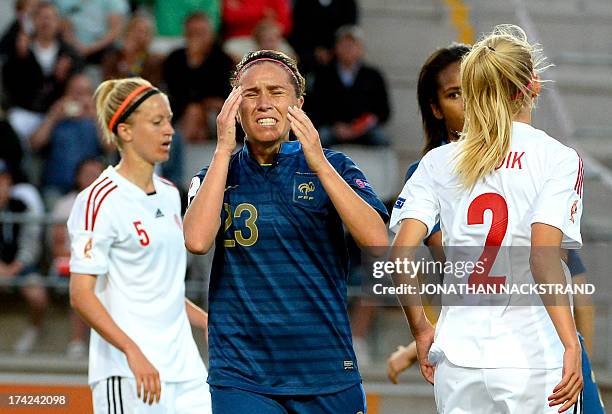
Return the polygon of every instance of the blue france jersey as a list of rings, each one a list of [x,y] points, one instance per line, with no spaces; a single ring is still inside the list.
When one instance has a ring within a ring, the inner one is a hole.
[[[346,286],[348,273],[348,257],[342,222],[317,176],[309,169],[299,141],[284,142],[273,165],[263,166],[250,156],[247,145],[231,157],[221,217],[221,227],[217,237],[209,290],[209,383],[216,386],[229,386],[266,394],[305,395],[332,393],[348,388],[361,381],[353,349],[347,310]],[[330,163],[352,188],[387,221],[387,212],[362,173],[352,161],[342,153],[324,150]],[[206,174],[206,167],[193,179],[190,191],[190,202]]]

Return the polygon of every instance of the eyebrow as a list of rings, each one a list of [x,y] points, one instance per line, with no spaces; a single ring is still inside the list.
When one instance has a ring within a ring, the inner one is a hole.
[[[265,89],[270,90],[280,89],[284,90],[288,90],[288,88],[284,86],[279,84],[275,84],[275,85],[266,86]],[[243,90],[244,92],[257,91],[261,88],[258,86],[254,86],[250,88],[248,88]]]
[[[461,89],[461,87],[459,86],[454,86],[443,90],[444,93],[447,93],[453,91],[460,91]]]
[[[169,112],[168,114],[154,113],[149,113],[150,117],[148,118],[151,120],[153,120],[157,118],[162,118],[173,117],[173,112]]]

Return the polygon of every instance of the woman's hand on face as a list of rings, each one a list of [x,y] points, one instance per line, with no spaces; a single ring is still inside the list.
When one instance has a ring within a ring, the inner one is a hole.
[[[234,151],[236,144],[236,120],[240,104],[242,101],[242,88],[239,86],[234,88],[225,101],[217,117],[217,150],[228,152],[230,154]]]
[[[324,166],[328,163],[322,148],[318,132],[304,111],[296,106],[290,106],[288,109],[288,117],[292,130],[301,144],[308,165],[313,172],[317,173],[321,171]]]

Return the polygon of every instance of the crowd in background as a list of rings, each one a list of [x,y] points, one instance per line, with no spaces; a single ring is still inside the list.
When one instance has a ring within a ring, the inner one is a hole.
[[[101,80],[138,75],[160,87],[170,98],[178,133],[175,141],[193,143],[216,139],[215,117],[230,89],[229,72],[247,51],[258,49],[277,49],[296,58],[309,81],[307,105],[326,145],[354,142],[369,145],[385,145],[389,142],[380,127],[387,121],[390,112],[385,82],[378,70],[364,63],[363,33],[358,25],[358,9],[355,0],[259,0],[211,0],[170,2],[149,0],[94,0],[83,3],[75,0],[15,0],[15,19],[1,38],[3,135],[7,137],[1,156],[18,176],[41,186],[45,202],[52,202],[73,187],[76,164],[85,158],[101,156],[111,161],[115,158],[114,149],[100,142],[90,97],[93,89]],[[173,159],[161,168],[161,174],[179,183],[192,172],[181,171],[181,144],[176,142]],[[156,33],[182,40],[181,46],[161,54],[151,50]]]
[[[159,167],[158,173],[173,181],[181,188],[195,172],[182,170],[184,144],[196,145],[216,139],[216,117],[230,90],[229,78],[231,70],[247,51],[259,49],[276,49],[294,57],[308,80],[305,107],[319,130],[323,144],[330,147],[336,144],[389,145],[383,128],[391,113],[385,80],[379,69],[365,62],[364,35],[359,25],[359,12],[356,0],[126,0],[15,0],[14,20],[0,37],[0,214],[30,214],[41,217],[51,217],[57,223],[48,227],[39,221],[0,220],[0,281],[16,286],[30,308],[30,328],[15,342],[15,351],[27,354],[38,340],[49,298],[39,275],[68,276],[69,251],[64,223],[77,193],[89,185],[107,164],[114,164],[118,158],[117,149],[102,141],[92,99],[93,92],[101,80],[133,76],[144,77],[169,95],[176,129],[170,160]],[[84,353],[86,329],[73,317],[72,339],[67,354],[77,357]],[[152,48],[156,37],[173,40],[168,43],[179,47]]]

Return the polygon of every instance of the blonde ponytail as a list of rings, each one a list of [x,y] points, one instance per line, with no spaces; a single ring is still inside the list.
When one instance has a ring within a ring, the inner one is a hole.
[[[494,170],[508,154],[511,141],[512,121],[525,105],[532,106],[536,82],[541,82],[536,76],[546,68],[541,66],[545,59],[539,56],[539,49],[534,45],[529,44],[525,33],[520,27],[511,25],[500,25],[472,47],[461,63],[461,79],[462,91],[465,107],[465,120],[459,150],[456,159],[455,170],[466,188],[471,188],[479,180]]]
[[[147,80],[137,77],[120,79],[106,80],[99,85],[94,94],[98,123],[103,134],[105,140],[110,143],[114,143],[117,147],[121,148],[121,143],[115,133],[109,129],[109,122],[121,105],[132,92],[143,85],[152,86]]]

